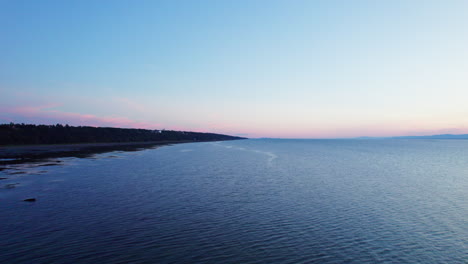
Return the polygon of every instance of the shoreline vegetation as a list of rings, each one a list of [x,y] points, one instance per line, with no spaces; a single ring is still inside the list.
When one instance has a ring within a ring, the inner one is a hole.
[[[71,156],[88,156],[92,154],[101,153],[120,150],[125,151],[132,151],[164,145],[181,143],[237,140],[246,138],[210,133],[191,132],[181,131],[136,129],[80,126],[78,127],[58,124],[56,125],[45,125],[17,124],[12,123],[8,124],[0,124],[0,159],[0,163],[9,163],[15,160],[24,160]]]

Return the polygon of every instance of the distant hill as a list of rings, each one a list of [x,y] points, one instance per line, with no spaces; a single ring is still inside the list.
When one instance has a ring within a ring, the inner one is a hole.
[[[211,133],[189,132],[185,131],[159,130],[136,129],[122,128],[79,126],[78,127],[58,124],[56,125],[47,125],[17,124],[12,123],[8,124],[0,124],[0,145],[23,145],[46,144],[94,143],[127,142],[173,141],[181,141],[185,142],[233,140],[244,138],[233,136]]]
[[[468,134],[460,134],[456,135],[452,134],[439,134],[441,135],[436,135],[418,136],[406,136],[394,137],[392,138],[403,139],[468,139]]]
[[[468,139],[468,134],[455,134],[457,135],[451,134],[441,134],[439,135],[435,135],[415,136],[407,136],[387,137],[370,137],[364,136],[366,137],[359,137],[355,139]]]

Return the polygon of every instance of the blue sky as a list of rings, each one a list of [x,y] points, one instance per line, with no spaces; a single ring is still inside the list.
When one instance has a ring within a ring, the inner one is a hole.
[[[442,133],[468,133],[468,88],[468,52],[467,1],[16,1],[4,1],[0,2],[0,58],[0,122],[67,123],[74,125],[116,126],[208,131],[262,137],[322,138],[335,137],[411,135]]]

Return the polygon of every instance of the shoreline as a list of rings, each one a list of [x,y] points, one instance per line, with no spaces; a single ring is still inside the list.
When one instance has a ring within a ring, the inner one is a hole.
[[[35,145],[12,145],[0,146],[0,164],[5,163],[9,163],[27,160],[75,156],[77,157],[84,156],[88,156],[94,154],[121,150],[124,151],[134,151],[159,146],[183,143],[208,142],[214,142],[212,141],[147,141],[145,142],[120,142],[98,143],[87,143],[65,144]]]

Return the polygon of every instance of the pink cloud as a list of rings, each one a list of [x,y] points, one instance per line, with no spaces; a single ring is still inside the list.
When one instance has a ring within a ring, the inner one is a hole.
[[[162,127],[162,124],[137,121],[124,117],[118,117],[114,116],[108,117],[101,117],[90,114],[73,113],[69,112],[64,112],[52,109],[53,108],[59,106],[56,104],[46,104],[48,105],[32,106],[24,106],[9,108],[0,108],[0,119],[10,122],[19,122],[53,124],[57,123],[74,125],[89,126],[119,127],[134,128],[157,129]]]
[[[20,114],[26,116],[34,116],[39,114],[42,112],[51,110],[47,110],[61,105],[57,104],[44,104],[46,105],[30,106],[25,106],[15,107],[11,109],[2,109],[2,112],[13,113]]]

